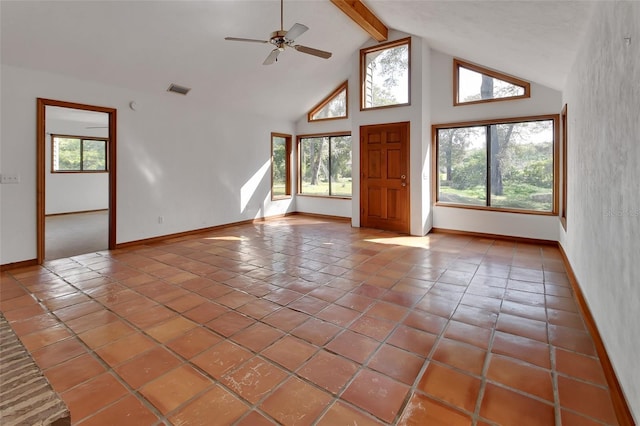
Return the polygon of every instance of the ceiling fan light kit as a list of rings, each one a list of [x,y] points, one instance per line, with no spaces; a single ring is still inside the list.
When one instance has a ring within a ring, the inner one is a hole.
[[[294,44],[297,37],[301,35],[309,29],[307,26],[299,23],[294,24],[289,31],[284,31],[283,20],[283,0],[280,3],[281,26],[279,30],[272,32],[268,40],[264,40],[232,37],[225,37],[225,40],[232,41],[251,42],[256,43],[271,44],[276,47],[270,53],[264,61],[262,65],[270,65],[277,61],[278,55],[288,47],[292,48],[297,51],[325,59],[330,58],[332,54],[329,52],[305,46]]]

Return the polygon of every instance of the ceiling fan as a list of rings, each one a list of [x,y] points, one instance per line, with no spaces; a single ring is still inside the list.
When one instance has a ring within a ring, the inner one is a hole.
[[[276,46],[267,57],[262,65],[270,65],[277,61],[278,55],[288,47],[292,48],[300,52],[326,59],[331,57],[332,53],[310,47],[294,44],[294,40],[308,30],[308,27],[299,23],[295,23],[288,32],[284,30],[283,21],[283,0],[280,0],[280,15],[281,25],[280,29],[271,33],[269,40],[265,40],[230,37],[225,37],[225,40],[246,42],[263,43],[269,43]]]

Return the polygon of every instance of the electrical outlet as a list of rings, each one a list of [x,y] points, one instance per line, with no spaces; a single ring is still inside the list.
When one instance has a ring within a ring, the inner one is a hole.
[[[164,217],[162,216],[158,216],[158,222],[159,224],[163,224],[164,222]]]
[[[16,184],[20,183],[20,175],[15,173],[3,173],[1,176],[0,182],[3,184]]]

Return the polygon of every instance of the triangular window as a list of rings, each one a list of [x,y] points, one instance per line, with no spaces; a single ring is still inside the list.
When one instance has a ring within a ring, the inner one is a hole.
[[[347,80],[312,109],[308,114],[308,121],[316,121],[334,119],[348,118],[348,89]]]
[[[454,59],[454,105],[470,104],[526,98],[530,97],[530,83],[508,75],[457,59]]]

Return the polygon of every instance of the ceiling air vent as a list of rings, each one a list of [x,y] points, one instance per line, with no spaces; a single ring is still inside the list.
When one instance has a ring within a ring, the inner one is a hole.
[[[183,95],[187,95],[188,93],[191,89],[186,87],[175,84],[170,84],[170,85],[166,91],[171,92]]]

